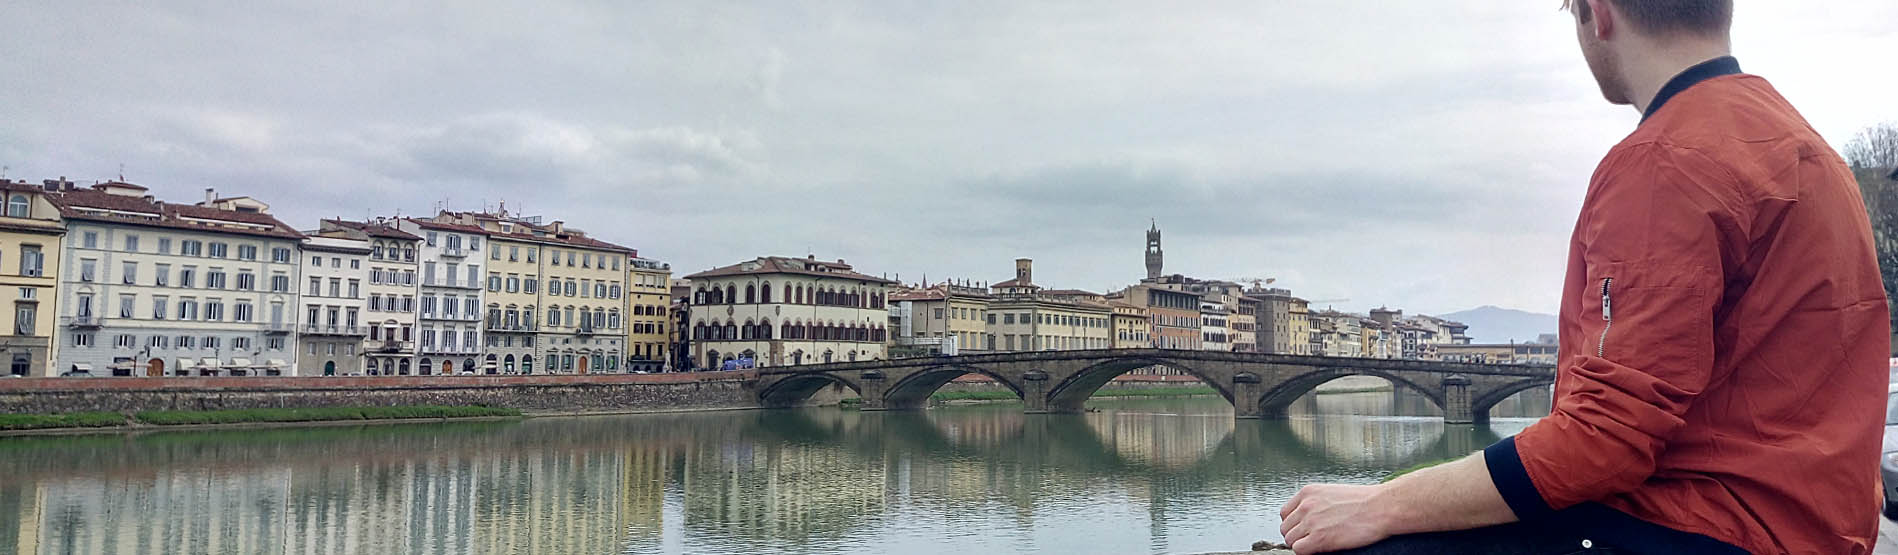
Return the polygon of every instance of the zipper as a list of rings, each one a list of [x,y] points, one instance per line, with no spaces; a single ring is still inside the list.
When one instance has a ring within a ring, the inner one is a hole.
[[[1605,342],[1613,323],[1612,314],[1611,289],[1613,277],[1603,278],[1601,289],[1601,307],[1602,317],[1605,323],[1598,342],[1597,357],[1605,357]]]

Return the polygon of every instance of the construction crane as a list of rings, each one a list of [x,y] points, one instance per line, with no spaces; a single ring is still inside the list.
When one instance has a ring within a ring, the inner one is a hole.
[[[1273,284],[1276,280],[1275,278],[1241,277],[1224,280],[1239,283],[1250,283],[1254,289],[1259,289],[1266,285]]]

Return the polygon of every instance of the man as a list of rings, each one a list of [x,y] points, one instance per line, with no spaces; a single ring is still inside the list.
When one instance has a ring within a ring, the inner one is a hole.
[[[1743,74],[1729,52],[1731,0],[1570,0],[1582,51],[1607,101],[1632,105],[1644,115],[1636,130],[1608,153],[1593,176],[1574,232],[1560,321],[1559,370],[1552,413],[1516,436],[1466,458],[1376,486],[1311,485],[1282,508],[1282,533],[1300,555],[1338,551],[1367,554],[1442,553],[1869,553],[1878,530],[1878,470],[1889,323],[1866,215],[1849,169],[1764,78]]]

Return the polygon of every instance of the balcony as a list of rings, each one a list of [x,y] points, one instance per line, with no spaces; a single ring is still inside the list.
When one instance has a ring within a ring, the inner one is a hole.
[[[486,330],[494,332],[533,332],[537,331],[537,326],[517,324],[490,324],[486,326]]]
[[[596,333],[595,327],[589,325],[590,326],[583,326],[576,328],[574,333],[578,336],[590,336]]]
[[[459,247],[448,247],[446,246],[440,249],[440,256],[450,258],[464,258],[469,255],[469,251]]]
[[[294,331],[296,325],[285,322],[272,322],[265,324],[265,332],[271,334],[282,334]]]
[[[409,341],[386,340],[371,340],[366,342],[364,347],[365,351],[375,353],[409,353],[412,349],[412,345]]]
[[[425,320],[460,321],[479,321],[484,320],[482,316],[478,314],[469,315],[463,314],[421,313],[419,317]]]
[[[422,280],[422,285],[429,287],[466,289],[480,290],[485,286],[479,280],[473,281],[460,281],[437,278],[432,280]]]
[[[478,346],[471,346],[459,345],[451,347],[447,347],[439,345],[435,345],[423,344],[420,350],[422,354],[461,355],[476,355],[481,354],[481,348]]]
[[[79,316],[74,316],[65,318],[65,324],[71,327],[80,328],[99,328],[102,324],[102,319],[95,315],[83,315]]]
[[[341,325],[330,325],[306,324],[300,327],[301,334],[309,335],[361,336],[367,334],[367,328],[355,326]]]

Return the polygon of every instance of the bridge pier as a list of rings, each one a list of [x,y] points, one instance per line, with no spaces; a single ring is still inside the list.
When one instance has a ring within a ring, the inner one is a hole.
[[[860,383],[859,392],[861,403],[859,407],[859,411],[880,411],[889,410],[886,403],[887,381],[883,372],[876,370],[866,370],[859,375]]]
[[[1046,414],[1051,412],[1048,399],[1049,375],[1045,372],[1038,370],[1030,370],[1022,375],[1022,396],[1024,404],[1024,413],[1029,414]]]
[[[1442,381],[1443,393],[1443,419],[1446,424],[1472,424],[1476,422],[1476,416],[1472,409],[1472,401],[1470,388],[1471,380],[1467,377],[1460,374],[1444,377]]]
[[[1234,375],[1231,386],[1232,400],[1234,407],[1235,419],[1260,419],[1264,417],[1261,405],[1257,400],[1261,398],[1263,394],[1260,376],[1251,372],[1241,372]]]

